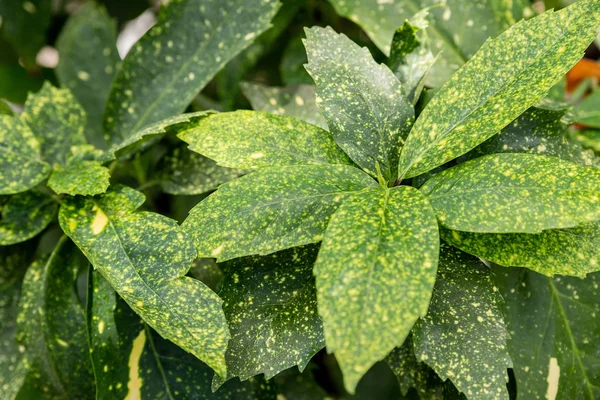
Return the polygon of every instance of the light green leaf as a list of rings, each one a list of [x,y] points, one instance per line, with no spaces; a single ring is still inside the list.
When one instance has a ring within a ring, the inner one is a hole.
[[[594,128],[600,128],[600,90],[595,90],[592,94],[583,100],[582,102],[575,106],[574,113],[574,121],[583,125]]]
[[[0,16],[2,16],[2,37],[12,45],[20,56],[23,56],[25,64],[29,66],[33,66],[38,52],[46,42],[46,31],[50,25],[52,14],[52,0],[29,0],[27,1],[2,1],[0,4]]]
[[[4,115],[13,116],[14,114],[13,110],[12,109],[6,102],[1,99],[0,100],[0,115]]]
[[[103,193],[108,189],[110,174],[108,168],[104,167],[100,162],[90,160],[72,161],[65,167],[58,166],[53,172],[48,182],[48,186],[54,191],[59,194],[78,195],[95,195]]]
[[[315,267],[319,313],[323,319],[327,350],[335,354],[344,375],[345,388],[352,393],[359,380],[374,363],[384,358],[393,348],[402,344],[418,318],[425,315],[434,285],[438,259],[439,238],[435,214],[424,197],[416,189],[404,186],[389,189],[379,186],[346,199],[335,213],[327,229]]]
[[[327,131],[294,118],[262,112],[240,110],[235,112],[214,114],[207,117],[178,134],[179,138],[188,143],[190,149],[217,161],[218,165],[231,168],[250,169],[280,165],[337,164],[348,164],[352,163],[334,141],[331,135]]]
[[[365,173],[353,167],[342,165],[293,165],[260,170],[222,185],[218,190],[194,207],[181,227],[193,238],[199,257],[214,257],[222,261],[252,254],[264,255],[289,248],[321,241],[329,219],[345,198],[376,185],[375,181]]]
[[[600,24],[600,3],[594,0],[583,0],[570,7],[559,12],[549,11],[528,21],[522,21],[495,39],[487,41],[476,54],[436,95],[421,114],[409,136],[400,158],[400,177],[413,177],[426,172],[465,153],[495,134],[526,110],[544,97],[552,86],[582,57],[583,53],[595,36],[596,30]]]
[[[444,239],[453,245],[469,253],[506,267],[526,267],[544,275],[551,276],[557,274],[584,277],[589,273],[600,270],[600,223],[594,222],[567,229],[556,229],[546,230],[538,234],[482,234],[453,231],[442,229],[441,234]]]
[[[410,389],[416,390],[418,394],[418,398],[422,400],[432,400],[442,398],[443,388],[443,382],[432,369],[415,357],[412,335],[409,335],[402,346],[396,348],[384,359],[396,376],[403,396],[407,396]]]
[[[600,397],[600,376],[598,350],[598,344],[600,340],[600,326],[597,319],[600,312],[600,277],[598,273],[589,275],[586,279],[564,277],[548,278],[528,270],[512,268],[496,268],[495,272],[496,284],[504,298],[506,322],[511,333],[508,343],[508,349],[514,364],[513,370],[515,375],[519,399],[585,399],[592,400]]]
[[[226,400],[230,399],[253,400],[260,398],[255,395],[258,384],[236,380],[228,382],[215,393],[211,391],[212,370],[195,357],[162,338],[142,322],[139,318],[115,292],[110,285],[98,272],[94,272],[88,302],[90,338],[93,351],[91,355],[95,366],[96,382],[98,383],[97,400],[109,400],[120,398],[147,400],[164,399],[199,399]]]
[[[218,166],[216,162],[197,153],[193,152],[182,146],[178,146],[168,152],[166,156],[162,159],[157,168],[160,173],[160,184],[163,191],[170,194],[179,195],[191,195],[202,194],[217,189],[218,186],[242,175],[243,171]]]
[[[46,394],[48,399],[59,398],[86,398],[95,391],[85,325],[85,316],[76,291],[75,280],[78,272],[87,265],[87,261],[68,238],[62,237],[51,255],[35,261],[29,268],[23,282],[21,298],[19,302],[18,329],[18,340],[25,348],[25,364],[28,371],[27,381]]]
[[[460,392],[464,393],[469,399],[509,399],[506,384],[508,380],[507,369],[513,366],[505,344],[509,336],[500,307],[502,298],[493,285],[490,269],[479,260],[449,246],[442,245],[440,251],[440,259],[435,287],[427,315],[417,323],[413,332],[415,351],[417,358],[432,367],[443,380],[450,379]]]
[[[85,3],[74,16],[70,17],[59,35],[56,45],[60,55],[60,60],[55,70],[58,78],[62,86],[69,88],[86,112],[87,118],[86,136],[89,142],[100,147],[105,147],[102,126],[102,118],[112,82],[117,70],[120,60],[116,47],[117,33],[116,24],[110,17],[104,7],[93,2]]]
[[[404,95],[402,85],[387,66],[378,64],[374,61],[368,49],[358,46],[343,34],[338,34],[330,28],[314,27],[306,30],[305,44],[309,62],[305,67],[314,80],[317,88],[317,102],[335,140],[342,149],[362,168],[373,176],[377,176],[376,165],[378,162],[385,179],[393,182],[396,178],[399,152],[414,121],[414,109]]]
[[[585,130],[583,131],[579,131],[574,134],[574,138],[586,148],[590,149],[597,153],[600,153],[600,130]]]
[[[424,8],[442,3],[444,7],[432,7],[431,12],[432,22],[427,29],[427,33],[431,40],[432,49],[435,54],[440,54],[440,58],[428,79],[428,84],[435,87],[440,86],[473,55],[488,37],[494,37],[507,27],[505,21],[500,18],[511,14],[508,0],[413,0],[393,1],[371,0],[329,0],[340,15],[348,18],[361,26],[378,47],[387,55],[391,50],[390,44],[397,28]],[[520,15],[512,19],[520,19]]]
[[[46,82],[39,92],[29,95],[20,119],[27,124],[39,142],[42,156],[46,161],[52,164],[64,165],[72,146],[83,145],[87,143],[84,134],[86,123],[85,112],[68,89],[59,89]]]
[[[583,223],[598,220],[600,216],[600,169],[585,167],[554,157],[547,157],[528,154],[496,154],[479,158],[451,168],[436,175],[426,182],[420,190],[426,195],[434,208],[441,224],[450,229],[469,232],[492,233],[537,233],[549,229],[571,228]]]
[[[37,185],[45,179],[49,174],[51,170],[50,166],[41,159],[39,142],[35,139],[29,127],[19,120],[18,118],[7,115],[0,115],[0,194],[11,194],[23,192]]]
[[[424,87],[426,77],[437,59],[432,53],[430,49],[425,35],[419,35],[419,30],[428,26],[420,27],[416,26],[410,22],[406,21],[394,34],[388,64],[390,68],[401,82],[408,99],[413,105],[417,103]]]
[[[4,246],[25,241],[35,236],[45,229],[54,219],[58,207],[54,199],[39,192],[35,191],[30,191],[11,196],[3,205],[0,200],[0,209],[1,213],[0,224],[0,246]]]
[[[260,34],[267,29],[280,4],[277,0],[174,0],[160,10],[158,21],[132,49],[124,61],[114,81],[105,112],[105,129],[108,142],[113,145],[126,141],[139,130],[160,120],[182,112],[197,94],[225,64],[249,45]]]
[[[229,335],[220,300],[216,294],[199,281],[185,277],[196,255],[193,245],[174,220],[149,212],[133,212],[145,201],[142,194],[128,187],[118,186],[104,194],[93,198],[80,196],[67,199],[62,205],[59,214],[59,221],[63,231],[72,238],[92,263],[136,313],[163,336],[204,361],[222,376],[226,374],[224,356]]]
[[[470,160],[487,154],[510,153],[525,153],[559,157],[565,160],[572,161],[584,165],[592,166],[594,162],[594,153],[584,150],[581,146],[569,139],[568,131],[569,127],[563,120],[567,109],[554,110],[547,108],[532,107],[496,135],[492,137],[465,155],[460,159]]]
[[[244,381],[252,376],[264,373],[267,380],[284,370],[297,365],[302,372],[314,354],[325,346],[322,323],[317,311],[316,293],[312,268],[318,252],[318,246],[314,245],[287,250],[263,257],[249,257],[237,259],[221,265],[226,276],[218,295],[224,300],[224,309],[232,336],[226,354],[228,378],[237,377]],[[218,384],[223,381],[215,377]]]
[[[260,111],[264,111],[280,115],[284,115],[296,118],[317,126],[327,130],[327,124],[320,112],[316,102],[315,91],[315,87],[310,85],[302,85],[283,87],[270,87],[255,83],[248,83],[244,82],[241,87],[243,93],[248,99],[254,110]]]

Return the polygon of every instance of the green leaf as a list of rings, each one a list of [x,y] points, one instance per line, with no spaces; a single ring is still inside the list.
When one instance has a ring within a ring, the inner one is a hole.
[[[403,396],[406,396],[411,388],[417,391],[420,399],[435,399],[442,398],[443,385],[442,381],[433,370],[424,363],[419,361],[415,356],[412,335],[409,335],[402,346],[396,348],[384,359],[396,376]]]
[[[56,46],[60,56],[60,61],[55,70],[58,78],[62,86],[69,88],[86,112],[87,118],[86,135],[91,144],[101,147],[105,146],[102,127],[102,118],[112,82],[117,71],[120,60],[116,45],[117,35],[116,24],[109,16],[104,7],[93,2],[85,3],[78,12],[67,21],[58,38]]]
[[[297,246],[314,243],[321,241],[329,219],[345,198],[376,185],[375,181],[363,172],[353,167],[342,165],[299,165],[263,169],[222,185],[218,190],[194,207],[181,227],[193,238],[199,257],[214,257],[222,261],[248,255],[258,254],[262,255]]]
[[[10,286],[0,288],[0,398],[7,400],[14,400],[23,384],[27,371],[23,362],[23,356],[22,349],[16,344],[16,323],[21,282],[17,279]],[[1,253],[4,248],[0,248]],[[3,264],[1,268],[5,268]]]
[[[460,392],[464,393],[469,399],[509,399],[506,384],[508,380],[507,369],[513,366],[507,350],[506,341],[509,337],[500,306],[502,299],[495,289],[491,277],[491,271],[479,260],[449,246],[442,244],[436,283],[427,315],[417,323],[413,332],[415,351],[417,358],[432,367],[443,380],[450,379]]]
[[[267,29],[280,4],[277,0],[178,0],[170,2],[160,10],[157,24],[136,43],[125,59],[114,81],[105,112],[105,129],[109,143],[115,145],[127,140],[139,130],[160,120],[182,112],[197,94],[225,64],[248,46],[254,38]]]
[[[0,292],[11,287],[16,282],[22,279],[28,266],[29,265],[36,250],[37,244],[36,240],[30,241],[13,245],[5,246],[4,245],[0,247]]]
[[[11,194],[23,192],[37,185],[47,177],[51,170],[49,165],[42,161],[40,154],[40,147],[38,142],[29,128],[16,117],[5,115],[0,115],[0,194]]]
[[[390,68],[395,74],[402,85],[409,101],[414,105],[418,101],[425,84],[425,78],[437,59],[432,53],[424,35],[419,35],[419,30],[427,28],[427,22],[421,27],[417,26],[410,22],[406,21],[403,26],[397,29],[393,37],[388,64]],[[424,17],[429,13],[426,9]]]
[[[427,201],[416,189],[404,186],[389,189],[379,186],[346,199],[331,219],[324,238],[314,271],[316,277],[319,313],[323,319],[327,350],[334,352],[343,372],[345,385],[348,391],[353,392],[358,382],[374,363],[382,359],[395,347],[403,343],[417,319],[425,315],[434,285],[437,266],[439,241],[437,224],[434,213]]]
[[[76,160],[68,163],[67,167],[56,167],[48,182],[48,186],[54,191],[59,194],[78,195],[97,195],[105,192],[109,186],[109,182],[110,174],[108,168],[104,167],[100,162],[92,160]]]
[[[596,222],[578,226],[574,228],[546,230],[538,234],[482,234],[453,231],[442,229],[441,234],[445,240],[464,251],[506,267],[526,267],[544,275],[551,276],[557,274],[584,277],[589,273],[600,270],[600,223]]]
[[[202,194],[216,189],[220,185],[238,177],[242,174],[242,171],[218,166],[216,162],[197,153],[191,151],[182,146],[178,146],[168,152],[166,156],[162,159],[157,168],[160,172],[160,184],[163,191],[170,194],[179,195],[191,195]]]
[[[565,160],[572,161],[584,165],[592,166],[594,162],[594,155],[569,139],[568,132],[569,126],[563,120],[567,109],[556,110],[545,108],[532,107],[496,135],[492,137],[462,157],[468,160],[489,154],[508,153],[525,153],[559,157]]]
[[[303,41],[305,36],[303,32],[299,32],[290,39],[283,52],[279,69],[282,81],[285,85],[313,85],[313,81],[309,74],[305,70],[304,65],[308,62]]]
[[[18,329],[18,341],[26,348],[25,363],[28,373],[28,380],[50,398],[88,398],[95,390],[90,360],[85,324],[85,316],[76,291],[75,282],[78,271],[87,266],[87,261],[68,238],[62,237],[51,255],[35,261],[29,268],[23,282],[21,298],[19,302]]]
[[[309,367],[301,373],[293,369],[289,369],[279,374],[275,377],[275,380],[278,385],[281,398],[289,400],[326,400],[330,399],[327,393],[316,381],[314,377],[318,373],[312,365],[309,365]]]
[[[436,175],[426,182],[420,190],[427,196],[435,210],[440,223],[450,229],[469,232],[492,233],[538,233],[548,229],[570,228],[600,218],[600,169],[585,167],[554,157],[547,157],[528,154],[496,154],[479,158],[451,168]]]
[[[316,293],[312,268],[318,252],[318,246],[312,246],[291,249],[264,257],[249,257],[236,259],[222,265],[226,276],[218,295],[224,300],[224,309],[232,336],[226,354],[228,378],[235,377],[245,380],[252,376],[264,373],[267,380],[288,368],[297,365],[302,372],[312,357],[325,346],[322,323],[317,311]],[[216,379],[216,383],[222,383],[222,380]]]
[[[105,194],[93,198],[80,196],[66,199],[59,212],[59,222],[64,232],[70,236],[91,262],[110,283],[131,308],[162,335],[205,362],[222,376],[226,374],[224,356],[229,335],[220,300],[216,294],[199,281],[185,277],[196,255],[193,245],[175,221],[158,214],[147,212],[134,212],[144,201],[144,196],[135,190],[118,185]]]
[[[260,111],[264,111],[280,115],[284,115],[296,118],[317,126],[327,130],[327,124],[320,112],[316,102],[315,91],[314,86],[308,85],[301,85],[285,87],[281,88],[277,87],[270,87],[255,83],[245,83],[241,85],[243,94],[247,97],[254,110]]]
[[[597,153],[600,153],[600,130],[585,130],[583,131],[579,131],[576,133],[574,135],[575,140],[582,144],[583,147],[590,149]]]
[[[510,13],[509,2],[500,0],[416,0],[394,1],[368,0],[329,0],[340,15],[350,19],[361,26],[378,47],[386,54],[390,54],[392,38],[398,26],[426,7],[444,3],[444,7],[431,8],[432,21],[427,30],[434,54],[440,54],[440,58],[428,79],[429,86],[440,86],[473,55],[488,37],[493,37],[500,33],[506,26],[500,17]]]
[[[14,114],[14,113],[11,107],[4,101],[0,99],[0,115],[4,115],[13,116]]]
[[[54,219],[58,207],[54,199],[36,191],[30,191],[23,193],[11,196],[6,203],[0,207],[2,217],[0,220],[0,246],[4,246],[25,241],[35,236],[45,229]]]
[[[600,3],[593,0],[583,0],[568,8],[557,12],[549,11],[528,21],[522,21],[494,39],[486,42],[477,53],[436,95],[421,114],[409,136],[400,158],[400,177],[414,177],[430,170],[465,153],[495,134],[517,117],[544,97],[553,85],[582,57],[583,53],[595,36],[596,29],[600,23]]]
[[[180,133],[178,137],[189,144],[190,149],[217,161],[218,165],[231,168],[248,169],[276,166],[318,164],[351,164],[351,162],[341,149],[337,146],[332,137],[327,131],[294,118],[262,112],[240,110],[235,112],[214,114],[207,117]]]
[[[68,89],[59,89],[46,82],[38,93],[29,95],[23,112],[21,116],[22,121],[27,124],[39,142],[43,159],[52,164],[64,165],[72,146],[83,145],[87,143],[84,134],[86,123],[85,112]]]
[[[29,0],[27,1],[2,1],[0,5],[0,13],[3,22],[2,27],[2,37],[12,44],[18,54],[24,57],[24,61],[27,66],[33,66],[35,63],[36,56],[41,47],[46,43],[46,32],[51,22],[52,0]]]
[[[317,88],[317,102],[335,140],[339,145],[359,166],[372,175],[376,176],[376,162],[380,165],[384,178],[389,181],[394,181],[398,162],[399,152],[414,120],[414,109],[404,95],[402,85],[387,66],[378,64],[373,59],[368,49],[360,47],[342,34],[338,34],[330,28],[315,27],[306,30],[305,44],[309,62],[305,67],[314,80]]]
[[[600,372],[598,368],[598,353],[597,346],[600,339],[600,325],[596,322],[600,311],[600,274],[591,274],[585,279],[562,277],[551,279],[524,269],[515,269],[495,268],[496,284],[504,298],[506,321],[512,337],[508,339],[508,349],[514,364],[513,368],[520,399],[597,399],[600,395]]]
[[[583,125],[590,127],[596,128],[600,128],[600,90],[595,90],[592,94],[583,100],[582,102],[575,106],[574,113],[574,121]]]

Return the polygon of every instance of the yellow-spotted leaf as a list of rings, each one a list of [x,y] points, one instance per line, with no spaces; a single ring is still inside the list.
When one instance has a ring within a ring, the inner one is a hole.
[[[438,228],[434,213],[424,196],[413,188],[402,186],[389,189],[379,186],[346,199],[332,218],[325,235],[314,270],[316,277],[318,308],[323,320],[326,344],[329,352],[334,352],[344,376],[345,387],[352,393],[360,379],[377,361],[381,360],[396,347],[402,345],[417,319],[426,314],[435,280],[438,260],[439,242]]]
[[[230,336],[219,297],[201,282],[185,276],[196,256],[193,244],[175,221],[155,213],[134,211],[144,202],[144,196],[135,190],[118,185],[103,195],[92,197],[75,197],[67,199],[62,205],[59,214],[59,221],[62,228],[85,254],[93,265],[108,281],[119,294],[142,319],[165,337],[205,362],[221,376],[226,374],[224,354]]]

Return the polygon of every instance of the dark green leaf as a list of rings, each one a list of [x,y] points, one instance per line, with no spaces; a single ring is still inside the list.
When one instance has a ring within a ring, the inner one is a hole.
[[[111,19],[103,6],[98,5],[93,2],[84,4],[77,14],[69,19],[62,30],[56,45],[60,55],[60,61],[56,69],[57,76],[62,85],[70,89],[87,113],[87,124],[86,135],[91,144],[98,146],[105,145],[102,129],[102,117],[109,93],[111,84],[116,73],[120,60],[116,45],[117,35],[115,22]]]
[[[4,115],[13,116],[14,114],[14,113],[11,107],[4,101],[0,99],[0,115]]]
[[[6,286],[2,285],[0,289],[0,397],[4,400],[14,400],[23,384],[27,371],[23,361],[23,354],[24,348],[20,346],[16,343],[16,324],[18,309],[18,303],[21,283],[19,279]],[[3,272],[5,265],[0,265],[0,272]],[[3,264],[6,261],[3,256],[0,260]],[[0,254],[3,253],[4,248],[0,248]],[[23,265],[18,265],[17,268],[23,268]]]
[[[582,56],[584,51],[594,38],[600,21],[600,3],[594,0],[583,0],[570,7],[558,12],[550,11],[530,20],[520,22],[495,39],[487,41],[476,54],[436,95],[421,114],[409,136],[400,158],[400,176],[413,177],[428,171],[465,153],[495,134],[526,110],[544,97],[549,90]]]
[[[335,164],[352,164],[345,153],[338,147],[329,133],[322,129],[295,118],[262,112],[240,110],[235,112],[214,114],[203,119],[178,135],[184,141],[188,143],[190,149],[217,161],[218,165],[231,168],[250,169],[280,165]]]
[[[45,161],[54,165],[64,165],[72,146],[83,145],[87,143],[84,134],[86,123],[85,112],[68,89],[59,89],[46,82],[39,92],[29,95],[23,112],[21,116],[22,121],[27,124],[39,142],[42,156]]]
[[[51,21],[51,14],[52,0],[9,1],[0,2],[0,15],[2,18],[2,35],[7,41],[11,43],[19,55],[23,56],[26,65],[30,66],[34,65],[37,53],[46,42],[46,33]]]
[[[300,373],[294,369],[289,369],[277,375],[275,379],[279,387],[279,392],[283,399],[290,400],[326,400],[330,399],[327,393],[315,380],[313,374],[314,367],[313,369],[309,363],[308,368],[301,373]]]
[[[590,149],[597,153],[600,153],[600,130],[586,130],[577,132],[573,137],[586,148]]]
[[[204,361],[222,376],[226,374],[224,356],[229,334],[220,301],[217,295],[199,281],[185,276],[196,256],[192,243],[173,220],[157,214],[146,212],[134,212],[144,201],[144,195],[134,190],[120,185],[104,194],[93,198],[80,196],[67,199],[62,205],[59,214],[59,221],[63,230],[69,235],[130,307],[163,336]]]
[[[182,146],[178,146],[170,151],[162,160],[157,168],[160,172],[160,180],[161,188],[167,193],[177,195],[193,195],[200,194],[215,190],[218,186],[240,176],[243,171],[218,166],[216,162],[197,153],[191,151]]]
[[[302,41],[305,36],[303,33],[299,33],[290,39],[283,53],[280,65],[280,73],[282,81],[287,85],[312,85],[313,81],[304,66],[307,62],[306,51]]]
[[[228,378],[235,377],[245,380],[252,376],[264,373],[267,380],[289,367],[297,365],[302,372],[312,356],[325,346],[322,323],[317,311],[316,293],[312,268],[318,252],[318,246],[299,247],[263,257],[255,257],[240,258],[222,265],[226,276],[219,294],[224,301],[224,309],[232,336],[226,354]]]
[[[363,172],[353,167],[342,165],[307,165],[303,166],[285,166],[263,169],[222,185],[218,190],[193,208],[181,227],[193,238],[199,257],[214,257],[222,261],[247,255],[272,253],[280,250],[321,241],[329,219],[345,198],[376,185],[375,181]]]
[[[444,7],[431,7],[432,21],[427,30],[435,54],[440,54],[440,60],[436,64],[428,80],[430,86],[440,86],[475,53],[488,37],[492,37],[501,32],[506,26],[500,17],[510,13],[509,2],[497,0],[416,0],[394,1],[370,0],[330,0],[339,14],[359,24],[385,54],[390,54],[392,38],[398,26],[426,7],[436,4],[444,4]]]
[[[338,34],[330,28],[315,27],[307,30],[305,43],[309,62],[305,67],[314,80],[317,88],[317,102],[335,140],[346,153],[362,168],[373,176],[377,176],[376,165],[378,163],[385,179],[389,181],[395,181],[400,148],[402,147],[414,120],[414,109],[404,95],[402,85],[387,66],[376,63],[367,48],[362,48],[342,34]]]
[[[424,363],[418,360],[415,355],[412,335],[409,335],[402,346],[396,348],[384,359],[396,376],[403,395],[406,396],[411,388],[417,391],[419,399],[425,400],[428,399],[439,399],[443,390],[442,381],[433,370]]]
[[[600,219],[600,169],[585,167],[554,157],[547,157],[528,154],[496,154],[479,158],[451,168],[432,177],[421,189],[431,202],[441,224],[450,229],[469,232],[492,233],[537,233],[549,229],[571,228],[583,223]]]
[[[390,189],[379,186],[346,199],[332,217],[324,238],[314,271],[317,281],[319,313],[323,319],[328,352],[334,352],[343,372],[345,385],[348,391],[353,392],[358,382],[374,363],[382,359],[395,347],[403,343],[417,319],[425,315],[435,280],[438,258],[439,237],[435,215],[424,196],[414,188],[403,186]]]
[[[542,274],[549,276],[556,274],[584,277],[588,273],[600,270],[600,224],[596,222],[578,226],[574,228],[546,230],[538,234],[482,234],[453,231],[442,229],[442,237],[453,245],[469,253],[506,267],[519,266],[526,267]]]
[[[22,122],[16,117],[5,115],[0,115],[0,194],[11,194],[23,192],[35,186],[45,179],[49,174],[51,169],[50,166],[41,160],[40,149],[40,145],[27,125]]]
[[[487,154],[508,153],[525,153],[559,157],[566,160],[589,166],[594,164],[594,155],[569,139],[568,132],[569,125],[562,121],[567,110],[555,110],[547,108],[532,107],[500,132],[483,143],[464,156],[465,159],[473,159]]]
[[[274,114],[291,116],[327,130],[327,124],[320,112],[316,103],[315,90],[314,86],[306,85],[291,86],[282,88],[276,87],[270,87],[254,83],[242,83],[242,89],[243,93],[248,99],[254,110],[261,111],[266,111]]]
[[[600,274],[591,274],[584,280],[576,278],[558,277],[551,279],[524,269],[513,269],[499,268],[495,270],[496,281],[506,305],[505,314],[511,337],[508,341],[508,349],[513,361],[519,399],[596,399],[600,397],[600,375],[598,351],[598,344],[600,340],[600,326],[597,321],[600,310]]]
[[[27,268],[30,263],[37,246],[37,241],[31,241],[14,245],[0,247],[0,292],[12,286],[16,281],[20,281],[24,275]]]
[[[36,191],[30,191],[11,196],[6,203],[0,207],[2,217],[0,219],[0,246],[4,246],[16,243],[22,242],[35,236],[47,227],[54,218],[58,207],[54,199]]]
[[[44,393],[48,399],[56,398],[69,399],[91,399],[95,390],[89,354],[84,313],[79,301],[74,282],[79,270],[87,265],[86,260],[69,239],[63,236],[52,254],[35,262],[29,267],[22,286],[22,296],[19,302],[18,329],[18,340],[25,348],[25,362],[28,372],[27,380]]]
[[[277,0],[176,0],[163,7],[159,13],[158,22],[131,50],[121,66],[111,90],[105,113],[105,129],[109,143],[113,145],[124,142],[144,127],[183,111],[197,94],[227,62],[243,50],[261,33],[267,29],[280,4]]]
[[[443,380],[450,379],[460,392],[464,393],[470,399],[509,399],[506,384],[508,380],[507,369],[513,366],[505,344],[510,335],[505,325],[500,305],[502,299],[495,289],[491,277],[491,271],[479,260],[449,246],[442,244],[436,283],[427,315],[417,323],[413,332],[416,357],[432,367]]]

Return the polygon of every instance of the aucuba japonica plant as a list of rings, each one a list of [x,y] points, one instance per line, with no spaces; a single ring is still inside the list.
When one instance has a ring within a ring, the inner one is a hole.
[[[304,55],[286,57],[281,74],[297,85],[281,88],[240,81],[250,70],[260,71],[258,60],[304,6],[299,1],[253,0],[173,0],[160,8],[157,22],[120,61],[117,53],[115,25],[102,7],[90,2],[66,23],[56,44],[61,58],[55,71],[61,88],[48,83],[28,97],[21,112],[0,102],[1,221],[0,398],[107,399],[456,398],[480,399],[595,398],[600,395],[597,359],[600,265],[600,162],[569,135],[570,108],[547,97],[598,34],[600,2],[581,0],[564,9],[535,15],[520,2],[477,0],[478,7],[456,0],[441,5],[424,1],[331,1],[334,11],[360,25],[380,50],[365,48],[331,27],[310,26],[289,53],[304,45],[307,76],[288,66]],[[390,394],[374,394],[387,375],[395,376]],[[254,110],[235,110],[240,89]],[[465,28],[449,37],[446,30],[458,17]],[[201,94],[215,87],[220,103]],[[92,57],[82,37],[98,45]]]

